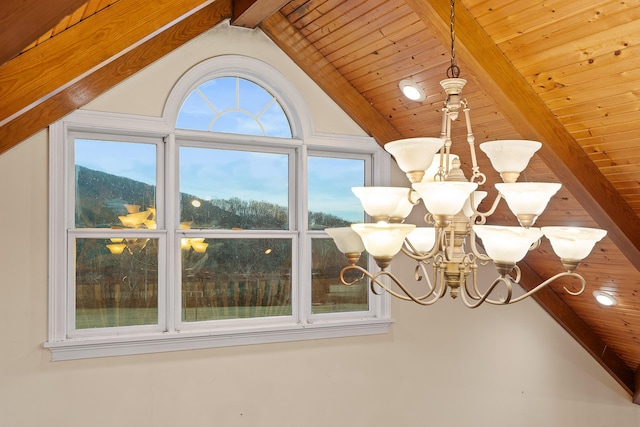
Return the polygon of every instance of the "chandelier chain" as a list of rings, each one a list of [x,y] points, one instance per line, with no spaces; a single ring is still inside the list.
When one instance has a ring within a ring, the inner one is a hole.
[[[460,69],[456,63],[455,52],[455,0],[451,0],[450,22],[451,54],[451,64],[447,71],[447,77],[452,78],[458,78],[460,74]]]

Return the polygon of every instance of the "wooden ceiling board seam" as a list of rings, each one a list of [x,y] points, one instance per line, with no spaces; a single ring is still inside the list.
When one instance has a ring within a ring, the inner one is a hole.
[[[353,2],[345,2],[341,0],[329,0],[319,5],[310,13],[298,21],[296,26],[302,35],[309,40],[308,37],[319,29],[323,28],[326,24],[336,18],[337,14],[334,12],[335,8],[345,3],[353,4]]]
[[[339,39],[341,34],[346,35],[351,27],[355,26],[361,29],[361,25],[357,25],[358,22],[365,22],[369,24],[377,18],[383,17],[385,13],[390,13],[389,9],[397,9],[392,2],[384,0],[368,0],[348,9],[342,5],[353,4],[353,2],[344,2],[340,5],[331,11],[333,20],[326,23],[320,19],[316,20],[315,24],[320,26],[317,30],[307,35],[307,40],[313,44],[319,49],[318,42],[328,37],[332,39],[337,38]]]
[[[98,11],[99,1],[100,0],[89,0],[84,6],[84,10],[83,15],[81,19],[85,19]]]
[[[314,47],[306,41],[300,32],[280,14],[276,13],[263,22],[261,27],[265,34],[275,42],[301,69],[314,78],[317,84],[346,112],[369,134],[373,136],[380,145],[392,140],[398,139],[402,136],[363,98]]]
[[[513,62],[525,61],[527,57],[541,57],[548,50],[556,50],[579,45],[583,49],[599,45],[614,34],[619,36],[633,34],[633,31],[627,33],[626,29],[634,29],[632,23],[640,17],[640,6],[631,9],[613,6],[616,9],[605,14],[596,12],[586,13],[595,19],[587,19],[581,16],[576,16],[574,20],[563,19],[563,25],[559,26],[552,20],[548,21],[548,27],[544,27],[534,32],[520,33],[508,43],[497,41],[497,44]],[[492,29],[485,27],[488,33],[492,35]],[[553,32],[547,31],[555,28],[562,28]]]
[[[556,3],[538,3],[539,7],[535,6],[512,15],[507,25],[501,25],[500,20],[489,23],[478,18],[478,21],[488,33],[492,35],[492,39],[501,47],[537,44],[544,40],[554,43],[553,39],[556,35],[556,29],[560,27],[564,31],[573,31],[586,24],[595,23],[607,19],[610,15],[621,11],[620,5],[613,5],[609,0],[588,4],[583,1],[579,2],[569,2],[562,0],[556,0]],[[613,11],[608,10],[608,6],[613,7]],[[536,9],[541,11],[536,13]]]
[[[546,70],[552,63],[554,67],[565,67],[570,64],[585,61],[590,65],[597,66],[596,58],[616,54],[638,44],[640,35],[637,21],[605,31],[580,40],[572,40],[565,43],[534,54],[522,55],[506,55],[516,68],[525,76],[534,74]]]
[[[315,19],[322,13],[317,9],[329,0],[310,0],[308,1],[304,1],[301,6],[297,8],[291,13],[287,15],[287,19],[297,28],[303,28],[306,24],[306,22],[311,22],[311,20]],[[306,19],[308,21],[303,21]]]
[[[522,0],[502,0],[498,1],[494,0],[488,0],[479,2],[475,2],[470,0],[462,0],[462,4],[477,17],[478,22],[482,21],[488,23],[496,21],[503,21],[505,17],[529,5],[529,1],[525,4]]]
[[[415,33],[417,29],[423,28],[423,24],[418,21],[414,21],[408,26],[396,26],[394,22],[387,25],[383,25],[373,30],[380,33],[382,37],[378,37],[371,41],[372,37],[367,36],[367,32],[372,30],[360,31],[354,31],[352,36],[354,40],[348,40],[351,42],[342,46],[339,44],[330,44],[326,47],[319,49],[322,53],[326,55],[327,60],[335,64],[336,68],[340,69],[354,62],[373,55],[379,55],[379,51],[384,48]],[[396,22],[406,18],[404,17],[399,17]]]
[[[34,40],[51,28],[59,21],[83,4],[85,0],[50,0],[44,3],[37,0],[3,0],[2,6],[3,12],[0,16],[0,39],[2,43],[0,47],[0,66],[4,64],[11,59],[17,57],[27,47],[32,45]]]
[[[281,8],[280,13],[281,13],[285,16],[287,16],[292,13],[299,8],[303,7],[307,1],[303,0],[291,0],[293,1],[289,1],[286,5]]]
[[[355,52],[361,51],[372,52],[379,48],[372,48],[372,34],[378,32],[380,36],[375,38],[376,43],[380,40],[387,43],[403,37],[397,35],[412,29],[418,24],[422,25],[417,18],[407,25],[407,21],[416,16],[409,10],[398,8],[383,9],[387,2],[377,10],[381,12],[372,17],[367,15],[367,24],[353,27],[349,25],[325,35],[314,43],[317,49],[326,56],[327,60],[334,63],[337,59],[349,56],[356,60]]]
[[[414,71],[405,71],[404,74],[417,74],[440,68],[433,67],[428,60],[429,55],[438,49],[436,40],[426,38],[416,34],[384,48],[377,50],[370,55],[354,61],[338,68],[348,80],[352,81],[356,85],[361,85],[364,91],[379,87],[368,80],[372,73],[378,77],[389,77],[390,82],[400,83],[395,76],[397,72],[410,69]],[[399,46],[408,46],[403,52],[398,51]]]

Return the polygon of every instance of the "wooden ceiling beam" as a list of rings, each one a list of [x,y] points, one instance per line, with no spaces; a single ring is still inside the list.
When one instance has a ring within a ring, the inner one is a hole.
[[[640,366],[635,372],[634,378],[635,382],[635,389],[633,395],[633,402],[636,404],[640,405]]]
[[[126,78],[157,60],[176,48],[231,16],[231,0],[206,1],[201,8],[200,2],[192,1],[193,10],[184,12],[170,20],[164,13],[161,22],[173,23],[160,31],[155,31],[163,26],[159,22],[146,28],[153,31],[147,31],[146,35],[136,31],[135,40],[129,39],[136,47],[116,52],[110,52],[111,58],[100,67],[77,78],[75,73],[61,73],[56,79],[64,79],[60,90],[52,90],[53,83],[48,81],[41,83],[46,90],[40,89],[43,99],[33,103],[30,108],[7,121],[0,126],[0,154],[67,114],[84,105]],[[87,56],[72,45],[66,45],[66,50],[61,46],[53,48],[53,58],[49,50],[61,35],[32,49],[45,58],[44,63],[53,63],[55,58],[62,63],[61,57]],[[86,19],[69,30],[82,26],[73,37],[79,37],[86,31],[99,31],[92,27],[91,19]],[[99,51],[117,43],[109,37],[103,37],[92,49]],[[170,2],[164,1],[163,8],[171,9]],[[182,4],[181,10],[186,6],[185,2],[173,2]],[[51,69],[65,69],[70,68],[66,66]],[[91,68],[97,66],[89,64],[84,66]],[[135,0],[129,3],[146,3]],[[101,14],[113,9],[108,7]],[[0,106],[6,110],[3,100]],[[79,42],[82,48],[86,48],[83,43]],[[118,27],[123,22],[118,19]],[[47,73],[41,73],[45,79]],[[143,38],[142,44],[137,42]]]
[[[402,138],[401,134],[355,89],[329,61],[309,42],[300,33],[279,11],[263,21],[260,28],[330,97],[363,129],[370,135],[375,138],[379,145],[383,145],[387,142]]]
[[[608,236],[627,257],[636,269],[640,270],[640,219],[600,171],[572,136],[562,125],[521,75],[462,4],[457,4],[455,19],[456,49],[457,55],[470,69],[466,71],[475,76],[480,84],[496,103],[496,107],[525,139],[540,140],[543,144],[538,154],[545,163],[600,227],[607,230]],[[450,45],[450,0],[405,0],[445,46]]]
[[[112,60],[122,53],[139,44],[172,22],[190,14],[199,7],[212,1],[194,0],[120,0],[96,14],[73,26],[44,43],[29,50],[0,67],[0,85],[3,89],[0,93],[0,125],[21,111],[45,99],[71,82],[89,72],[93,69]]]
[[[2,9],[0,16],[0,52],[0,66],[20,53],[24,48],[53,27],[61,20],[84,4],[87,0],[48,0],[44,2],[40,0],[3,0]]]
[[[480,84],[496,103],[496,107],[524,138],[543,142],[543,147],[538,153],[540,157],[600,227],[608,230],[608,236],[636,268],[640,270],[640,222],[637,216],[573,138],[558,121],[535,92],[463,5],[457,5],[455,12],[456,53],[458,58],[470,68],[469,73],[474,75]],[[633,396],[635,389],[633,373],[617,355],[611,352],[597,354],[603,348],[600,339],[557,295],[553,296],[550,288],[535,297],[541,306],[559,323]],[[405,0],[425,24],[445,46],[450,46],[450,0]],[[530,283],[540,283],[540,277],[529,269],[529,273],[523,277],[523,288],[531,288]]]
[[[266,19],[278,11],[290,1],[288,0],[233,0],[233,17],[231,21],[233,25],[249,28],[255,28],[261,24]]]

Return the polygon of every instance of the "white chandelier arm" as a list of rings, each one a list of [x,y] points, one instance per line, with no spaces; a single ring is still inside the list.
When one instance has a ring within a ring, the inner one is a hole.
[[[439,246],[437,242],[436,243],[431,251],[427,253],[423,253],[417,250],[409,240],[405,238],[405,243],[410,247],[410,251],[403,246],[400,251],[410,258],[414,260],[419,262],[428,260],[433,258],[439,251]]]
[[[427,283],[428,290],[423,296],[414,296],[399,279],[389,271],[383,270],[370,277],[371,281],[371,290],[376,294],[380,294],[374,285],[377,285],[385,291],[397,298],[415,302],[421,305],[431,305],[440,299],[442,292],[436,293],[435,294],[436,288],[431,286],[430,280],[428,280],[428,276],[424,270],[424,264],[420,263],[418,268],[423,269],[424,277],[427,277],[428,285]],[[402,291],[404,295],[394,291],[377,279],[382,276],[385,276],[392,280]],[[416,277],[420,275],[416,272]],[[428,300],[431,296],[432,298]]]
[[[470,294],[469,291],[468,286],[465,286],[464,292],[460,292],[464,305],[469,308],[476,308],[485,302],[498,305],[505,305],[516,301],[511,299],[512,296],[513,286],[511,279],[507,276],[500,276],[493,282],[484,294],[474,295]],[[507,296],[498,301],[488,299],[489,296],[500,283],[504,284],[507,291]],[[467,296],[475,301],[471,303],[467,298]]]
[[[468,142],[471,155],[472,165],[472,175],[469,181],[472,182],[477,182],[480,186],[486,182],[486,175],[480,172],[480,169],[477,163],[477,160],[475,146],[475,138],[473,134],[472,129],[470,117],[470,110],[467,105],[467,101],[464,100],[460,102],[464,107],[463,111],[465,118],[467,130],[467,142]]]
[[[490,261],[492,261],[492,259],[487,255],[480,252],[477,248],[476,239],[477,241],[475,232],[472,227],[470,233],[469,240],[471,251],[475,257],[482,261],[485,264]]]
[[[343,285],[351,286],[360,278],[354,281],[348,282],[344,279],[344,273],[351,270],[356,270],[362,274],[361,278],[368,277],[370,282],[371,291],[378,296],[382,293],[373,285],[376,285],[384,291],[397,298],[402,300],[415,302],[421,305],[431,305],[440,299],[444,292],[436,292],[436,287],[432,286],[427,273],[424,269],[424,264],[420,263],[419,268],[423,270],[424,275],[427,279],[427,284],[428,290],[423,296],[414,296],[407,288],[397,277],[390,272],[385,270],[380,271],[374,274],[370,273],[362,267],[355,265],[351,265],[343,268],[340,274],[340,279]],[[383,276],[387,277],[395,283],[402,291],[404,295],[393,290],[379,280]],[[419,277],[419,273],[416,270],[416,277]]]
[[[532,295],[551,283],[562,277],[574,277],[578,279],[581,284],[581,288],[577,291],[571,291],[565,287],[562,288],[571,295],[576,296],[582,294],[586,288],[586,280],[580,274],[570,271],[566,271],[555,275],[541,283],[531,290],[524,294],[512,300],[511,303],[515,303],[520,301]]]
[[[473,216],[482,218],[482,222],[475,222],[475,220],[471,222],[479,224],[484,224],[486,217],[490,216],[495,213],[500,201],[503,197],[502,194],[498,193],[494,201],[488,211],[484,212],[481,212],[475,208],[473,203],[473,199],[471,199],[471,206],[470,206],[473,210],[474,215]],[[473,198],[473,193],[469,196]]]
[[[571,291],[565,287],[563,287],[565,291],[571,295],[576,296],[582,294],[586,288],[586,280],[580,275],[574,272],[568,271],[557,274],[546,280],[524,294],[512,299],[512,284],[518,284],[520,279],[520,272],[518,268],[517,278],[514,279],[507,275],[498,277],[484,294],[474,296],[469,293],[467,287],[465,290],[469,297],[477,301],[474,303],[469,303],[466,299],[465,293],[462,294],[463,302],[470,308],[475,308],[484,302],[495,305],[502,305],[513,304],[523,300],[529,297],[543,288],[562,277],[575,277],[581,282],[581,288],[577,291]],[[505,284],[507,291],[507,297],[496,300],[488,299],[489,294],[494,290],[499,283]]]
[[[433,215],[429,212],[428,212],[424,215],[423,219],[426,224],[433,225],[435,224],[435,219]]]
[[[473,294],[469,291],[468,286],[469,288],[468,281],[465,281],[465,290],[464,288],[465,293],[473,299],[476,300],[480,299],[482,294],[481,293],[477,285],[477,265],[474,261],[474,263],[470,265],[470,267],[472,271],[472,281],[473,289],[474,293]]]
[[[472,266],[473,270],[473,294],[469,288],[469,283],[465,281],[465,290],[466,296],[477,301],[482,300],[494,304],[507,304],[511,300],[513,289],[512,283],[520,283],[520,268],[516,265],[512,268],[516,273],[516,277],[514,278],[509,275],[499,277],[493,282],[491,287],[483,294],[478,287],[477,274],[477,266]],[[504,283],[507,289],[507,297],[501,297],[499,301],[495,301],[488,299],[489,296],[498,284]],[[498,280],[502,278],[506,279],[504,281]],[[465,296],[463,294],[463,300]],[[506,280],[508,280],[508,284]]]

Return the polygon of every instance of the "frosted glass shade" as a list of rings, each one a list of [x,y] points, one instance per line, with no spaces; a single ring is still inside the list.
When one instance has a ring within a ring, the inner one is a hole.
[[[529,249],[543,234],[540,228],[529,228],[506,226],[474,225],[473,230],[481,239],[487,254],[494,262],[516,263],[523,259]]]
[[[430,166],[425,172],[422,182],[431,182],[435,181],[435,177],[438,172],[440,165],[440,154],[435,155]],[[443,167],[445,170],[451,170],[454,159],[459,159],[458,155],[450,154],[449,156],[448,169],[446,164],[443,163]]]
[[[410,138],[389,142],[384,145],[384,149],[392,155],[399,167],[403,172],[422,171],[426,170],[431,164],[435,153],[443,146],[444,140],[440,138],[420,137],[418,138]]]
[[[426,253],[430,252],[433,248],[435,243],[436,232],[434,227],[417,227],[407,235],[407,239],[414,247],[418,252],[422,253]],[[412,249],[407,245],[408,250]]]
[[[462,209],[464,215],[468,218],[472,216],[474,212],[478,207],[482,200],[486,197],[488,193],[484,191],[472,191],[473,199],[473,209],[471,203],[471,195],[467,200],[464,205]]]
[[[409,198],[410,189],[403,187],[353,187],[352,191],[359,199],[366,213],[377,220],[381,218],[385,220],[390,217],[396,210],[401,200]]]
[[[552,196],[561,188],[561,184],[555,183],[517,182],[519,183],[496,183],[495,186],[505,199],[510,209],[514,215],[533,215],[538,216],[543,212]]]
[[[477,183],[463,182],[439,182],[426,182],[414,183],[413,187],[420,195],[424,202],[426,208],[431,214],[436,215],[449,216],[457,214],[462,208],[464,204],[468,199],[471,192],[477,188]]]
[[[382,258],[390,258],[396,255],[400,250],[407,234],[417,227],[412,224],[393,224],[380,223],[376,224],[352,224],[351,226],[361,237],[366,249],[372,256]]]
[[[332,237],[339,251],[345,254],[348,253],[361,253],[365,250],[361,237],[350,227],[339,227],[335,228],[326,228],[325,231],[330,237]]]
[[[486,154],[495,170],[500,173],[507,172],[522,172],[527,166],[534,153],[541,148],[542,144],[538,141],[520,140],[499,140],[482,143],[479,147]]]
[[[579,261],[587,257],[597,242],[604,238],[607,233],[606,230],[574,227],[551,226],[549,227],[542,227],[542,231],[549,240],[556,255],[562,259]]]
[[[411,212],[413,208],[414,204],[410,201],[408,197],[400,199],[395,211],[390,214],[390,219],[401,220],[407,217]],[[411,196],[412,200],[418,200],[418,195],[414,190],[413,193],[415,193]]]

